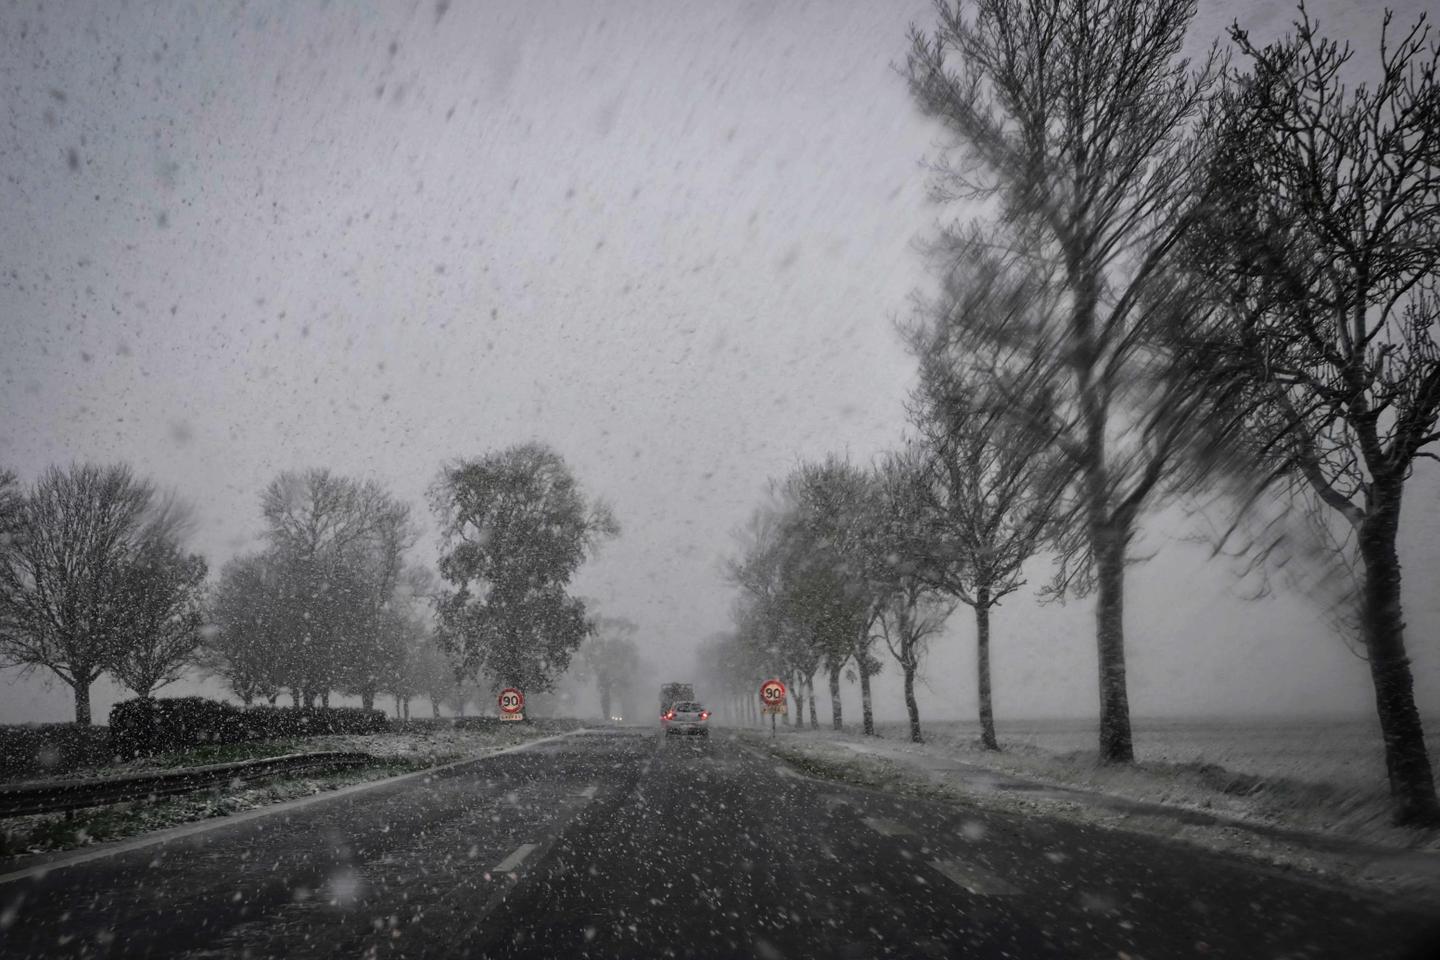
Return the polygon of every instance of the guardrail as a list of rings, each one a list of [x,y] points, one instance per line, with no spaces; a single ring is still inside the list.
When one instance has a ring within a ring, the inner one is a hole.
[[[318,752],[222,763],[180,770],[147,772],[95,779],[53,780],[0,786],[0,818],[40,813],[60,812],[94,806],[177,795],[226,784],[296,772],[341,769],[366,765],[376,760],[370,754],[354,752]]]

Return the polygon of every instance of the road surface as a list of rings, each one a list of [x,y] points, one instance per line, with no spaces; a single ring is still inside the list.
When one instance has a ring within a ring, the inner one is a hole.
[[[1158,839],[935,802],[899,799],[876,791],[805,778],[734,737],[664,743],[651,730],[619,729],[564,735],[518,751],[217,828],[43,873],[0,880],[0,956],[8,958],[80,956],[253,957],[945,957],[1424,957],[1427,917],[1298,877]]]

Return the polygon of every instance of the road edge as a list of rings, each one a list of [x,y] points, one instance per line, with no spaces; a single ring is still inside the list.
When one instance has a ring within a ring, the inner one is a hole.
[[[425,769],[350,785],[326,792],[267,805],[228,816],[184,824],[136,837],[50,855],[41,854],[44,860],[0,875],[0,886],[59,870],[236,825],[267,816],[283,813],[421,777],[428,777],[469,764],[480,763],[493,757],[524,751],[540,745],[585,732],[589,728],[581,727],[481,755],[469,757]]]

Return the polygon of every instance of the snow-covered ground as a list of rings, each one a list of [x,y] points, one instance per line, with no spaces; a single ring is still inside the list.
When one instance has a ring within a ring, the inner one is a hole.
[[[1137,764],[1125,768],[1097,764],[1094,724],[1045,721],[1000,726],[1001,753],[981,749],[974,724],[925,724],[923,744],[909,743],[907,724],[881,724],[876,738],[824,730],[781,730],[774,742],[756,732],[749,738],[820,772],[875,785],[933,792],[996,809],[1063,817],[1106,827],[1140,830],[1320,872],[1361,878],[1388,887],[1440,895],[1440,831],[1419,832],[1392,827],[1380,748],[1362,722],[1271,723],[1263,729],[1237,722],[1167,720],[1136,723]]]
[[[574,728],[574,724],[541,721],[482,727],[436,727],[412,728],[367,735],[336,735],[249,745],[254,756],[321,751],[361,751],[377,757],[377,765],[318,774],[302,774],[146,802],[117,804],[65,813],[13,817],[0,821],[0,865],[21,857],[139,835],[178,824],[224,816],[361,782],[393,776],[458,760],[489,755],[505,748]],[[74,772],[75,777],[129,773],[162,767],[175,768],[175,757],[155,757],[103,769]]]

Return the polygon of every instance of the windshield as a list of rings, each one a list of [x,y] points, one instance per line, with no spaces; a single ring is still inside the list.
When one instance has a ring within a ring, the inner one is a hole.
[[[1434,0],[1047,0],[392,0],[385,2],[7,0],[0,16],[0,958],[54,957],[1392,958],[1440,954],[1440,94]]]

